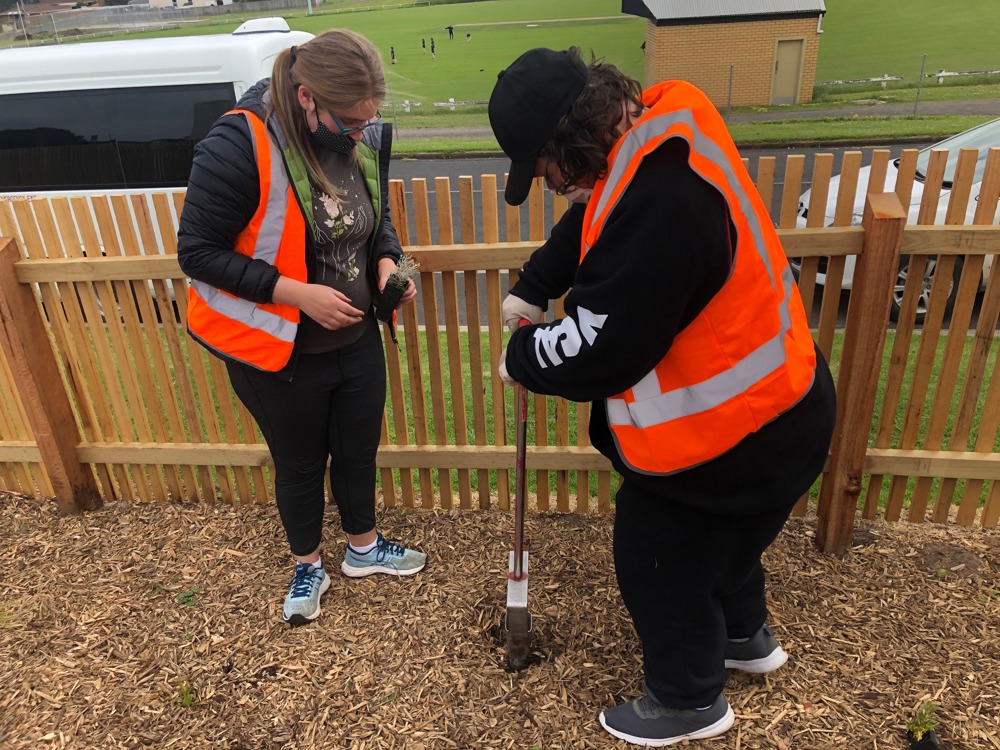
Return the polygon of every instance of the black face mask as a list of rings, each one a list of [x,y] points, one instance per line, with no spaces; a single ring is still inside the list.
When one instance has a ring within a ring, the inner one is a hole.
[[[314,131],[310,131],[310,137],[314,146],[341,154],[348,154],[356,147],[357,143],[354,139],[347,135],[333,132],[321,121],[318,120],[318,128]]]

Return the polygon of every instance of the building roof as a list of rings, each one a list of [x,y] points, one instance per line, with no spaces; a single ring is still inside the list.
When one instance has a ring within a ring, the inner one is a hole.
[[[785,18],[806,17],[817,17],[825,14],[826,10],[824,0],[699,0],[695,2],[688,0],[622,0],[622,13],[648,18],[660,25],[685,24],[702,22],[712,23],[772,18],[776,16]]]

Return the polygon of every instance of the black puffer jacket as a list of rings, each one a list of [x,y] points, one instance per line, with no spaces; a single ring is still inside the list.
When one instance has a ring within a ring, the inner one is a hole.
[[[178,232],[178,261],[183,272],[190,277],[254,302],[270,303],[279,275],[272,264],[233,251],[237,237],[249,223],[259,204],[259,183],[253,144],[246,118],[239,115],[224,115],[215,123],[207,136],[196,147]],[[377,299],[377,261],[384,256],[398,261],[403,253],[389,213],[388,191],[389,149],[391,142],[391,125],[383,124],[365,130],[364,142],[378,152],[382,211],[373,252],[369,256],[369,278],[372,282],[373,294]],[[239,101],[237,108],[246,109],[264,117],[264,96],[269,87],[269,78],[254,85]],[[309,279],[314,277],[312,239],[307,235],[307,246],[303,249],[309,262]]]

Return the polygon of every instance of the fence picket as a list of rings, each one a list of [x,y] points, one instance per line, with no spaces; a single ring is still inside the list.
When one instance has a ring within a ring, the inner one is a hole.
[[[443,271],[441,275],[449,368],[449,382],[452,401],[451,410],[456,445],[465,446],[469,445],[468,420],[465,399],[465,387],[466,377],[463,366],[461,338],[457,276],[454,271]],[[450,181],[448,177],[435,177],[435,194],[437,207],[438,239],[440,244],[454,244]],[[471,508],[472,502],[471,478],[468,469],[457,469],[457,479],[460,507],[466,509]]]
[[[155,435],[154,442],[169,441],[164,426],[165,414],[157,408],[170,391],[161,392],[161,398],[156,398],[158,392],[146,352],[145,332],[152,326],[158,330],[159,314],[147,284],[126,282],[121,286],[129,291],[126,297],[117,299],[120,316],[115,314],[113,323],[105,316],[109,328],[119,340],[116,347],[120,353],[130,352],[134,360],[134,367],[127,367],[130,376],[122,379],[125,399],[135,406],[130,409],[142,442],[147,442]],[[141,469],[153,482],[154,496],[158,496],[162,487],[161,472],[174,501],[198,499],[197,486],[190,468],[185,466],[183,481],[177,467],[146,465]],[[112,209],[121,239],[123,253],[127,256],[143,255],[136,231],[136,224],[140,217],[133,220],[126,195],[112,196]],[[161,280],[153,283],[157,293],[164,297],[170,296]],[[162,347],[157,340],[157,349],[162,352]],[[173,318],[172,309],[168,320]],[[150,235],[144,239],[153,240]]]
[[[148,345],[148,332],[138,343],[146,342],[153,358],[154,366],[150,375],[151,379],[158,371],[160,377],[155,380],[154,390],[145,390],[146,395],[157,394],[160,411],[153,425],[154,429],[165,421],[166,432],[163,437],[178,442],[185,442],[188,436],[184,426],[185,419],[181,411],[173,381],[166,375],[171,371],[164,355],[170,348],[163,348],[157,338],[157,346]],[[159,336],[177,335],[177,319],[173,299],[174,287],[165,280],[152,280],[152,295],[146,285],[140,285],[144,292],[138,297],[147,311],[152,303],[154,317],[146,320],[156,321],[155,332]],[[130,201],[139,242],[135,247],[135,254],[159,254],[153,223],[144,195],[132,195]],[[186,500],[196,500],[199,496],[208,497],[216,494],[208,466],[184,466],[178,467],[186,490],[181,496]],[[219,476],[221,486],[228,485],[228,474],[223,467],[217,467],[216,472]],[[221,492],[225,496],[231,496],[231,489],[226,488]],[[149,406],[152,414],[155,407]]]
[[[807,208],[806,228],[823,227],[825,218],[825,209],[828,197],[829,184],[832,174],[833,154],[816,154],[813,164],[813,178],[811,186],[810,202]],[[811,327],[813,316],[813,304],[817,285],[816,281],[820,257],[803,257],[798,282],[806,313],[809,317]]]
[[[496,374],[499,361],[504,345],[501,307],[503,295],[499,270],[489,269],[485,271],[486,285],[486,302],[490,367],[489,372],[493,407],[494,435],[493,444],[498,446],[509,445],[507,432],[508,396],[513,396],[513,389],[508,389]],[[481,178],[483,212],[483,242],[488,245],[499,242],[499,222],[497,208],[497,180],[494,174],[483,174]],[[498,507],[503,510],[510,509],[510,472],[506,469],[497,472],[497,491]],[[509,468],[514,469],[513,462]]]
[[[93,242],[85,242],[78,233],[72,207],[66,198],[54,198],[51,202],[64,250],[64,255],[71,258],[74,252],[66,248],[76,248],[75,254],[79,256],[86,255],[87,247],[94,248]],[[94,407],[92,399],[84,397],[86,386],[73,384],[75,379],[79,377],[81,363],[77,357],[73,357],[73,363],[64,363],[65,370],[69,373],[75,399],[78,407],[77,412],[83,438],[96,438],[102,430],[101,422]],[[98,481],[101,486],[109,489],[108,497],[115,496],[115,483],[108,466],[94,466]],[[93,377],[97,383],[97,375],[90,367],[90,361],[81,364],[88,368],[88,377]],[[62,327],[53,327],[53,331],[60,331]],[[100,319],[99,312],[96,319]]]
[[[388,404],[392,414],[392,423],[396,445],[409,445],[409,410],[403,382],[403,369],[399,345],[392,341],[391,336],[383,336],[383,341],[388,377]],[[405,186],[401,180],[391,180],[389,188],[390,209],[400,242],[404,245],[408,244],[408,223],[406,219],[408,212],[405,199]],[[399,489],[404,506],[413,508],[416,504],[413,471],[408,468],[402,467],[398,469]],[[383,483],[383,494],[387,493],[387,486]]]
[[[25,443],[34,442],[27,416],[16,390],[16,383],[5,356],[0,356],[0,387],[0,417],[0,435],[9,440]],[[0,462],[0,479],[6,487],[28,494],[40,493],[51,496],[52,492],[44,467],[37,462]]]
[[[431,410],[435,440],[438,445],[448,444],[447,415],[443,370],[439,322],[440,318],[434,272],[420,272],[419,277],[423,309],[424,333],[427,350],[428,379],[431,390]],[[426,179],[413,179],[412,184],[413,207],[418,245],[432,245],[431,221]],[[450,509],[453,505],[450,469],[438,468],[438,489],[442,507]]]
[[[983,297],[959,402],[955,426],[945,447],[949,450],[961,449],[972,442],[971,429],[975,417],[979,398],[985,385],[984,373],[1000,313],[1000,273],[991,273]],[[1000,148],[994,147],[989,151],[973,221],[974,225],[992,225],[995,219],[1000,191]],[[968,480],[961,494],[956,522],[962,525],[970,525],[974,522],[984,480]],[[957,483],[955,478],[943,478],[935,505],[954,496]],[[983,265],[986,256],[977,256],[977,268]],[[979,435],[984,433],[980,424]]]
[[[776,164],[776,158],[772,156],[767,156],[758,158],[757,173],[754,181],[764,205],[770,213],[772,209],[773,187]]]
[[[916,365],[905,411],[903,430],[900,442],[900,448],[918,448],[919,434],[937,344],[940,334],[944,308],[931,303],[924,317],[923,329],[916,356]],[[920,211],[918,215],[918,223],[933,225],[943,180],[946,153],[938,151],[932,154],[929,162]],[[887,517],[890,512],[898,519],[901,513],[908,482],[906,477],[894,476],[890,484]],[[925,256],[910,257],[910,272],[906,286],[912,292],[922,281]],[[911,506],[909,510],[909,518],[923,520],[923,514]]]
[[[973,268],[974,262],[969,257],[958,288],[963,291],[951,313],[946,341],[944,357],[939,369],[924,439],[924,449],[935,450],[942,446],[952,405],[957,395],[955,391],[960,375],[959,371],[982,269],[982,263],[978,270]],[[952,225],[963,223],[967,208],[978,154],[976,150],[964,149],[960,152],[950,197],[945,223]],[[923,513],[928,506],[933,480],[928,477],[918,477],[910,497],[911,512]],[[932,301],[935,288],[946,293],[952,281],[952,270],[956,262],[955,256],[938,256],[938,269],[932,289]],[[946,521],[951,502],[945,501],[938,504],[933,511],[935,520]],[[942,324],[947,305],[941,300]]]
[[[788,155],[785,164],[785,175],[782,190],[779,226],[785,229],[793,229],[796,225],[799,197],[802,191],[801,184],[804,171],[805,156],[800,154]]]

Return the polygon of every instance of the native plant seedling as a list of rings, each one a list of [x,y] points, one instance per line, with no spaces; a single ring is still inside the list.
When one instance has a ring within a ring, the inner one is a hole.
[[[177,595],[177,601],[183,605],[188,606],[197,606],[199,590],[197,587],[193,587]]]
[[[911,750],[941,750],[941,743],[935,732],[937,724],[934,714],[938,708],[932,701],[924,701],[907,724],[907,736]]]
[[[376,318],[385,323],[393,323],[393,314],[408,286],[409,281],[414,275],[420,266],[412,257],[403,254],[397,265],[397,269],[389,276],[377,304],[376,311]]]
[[[190,708],[197,707],[199,703],[196,693],[193,687],[188,684],[184,679],[178,678],[177,684],[178,686],[177,703],[184,708]]]

